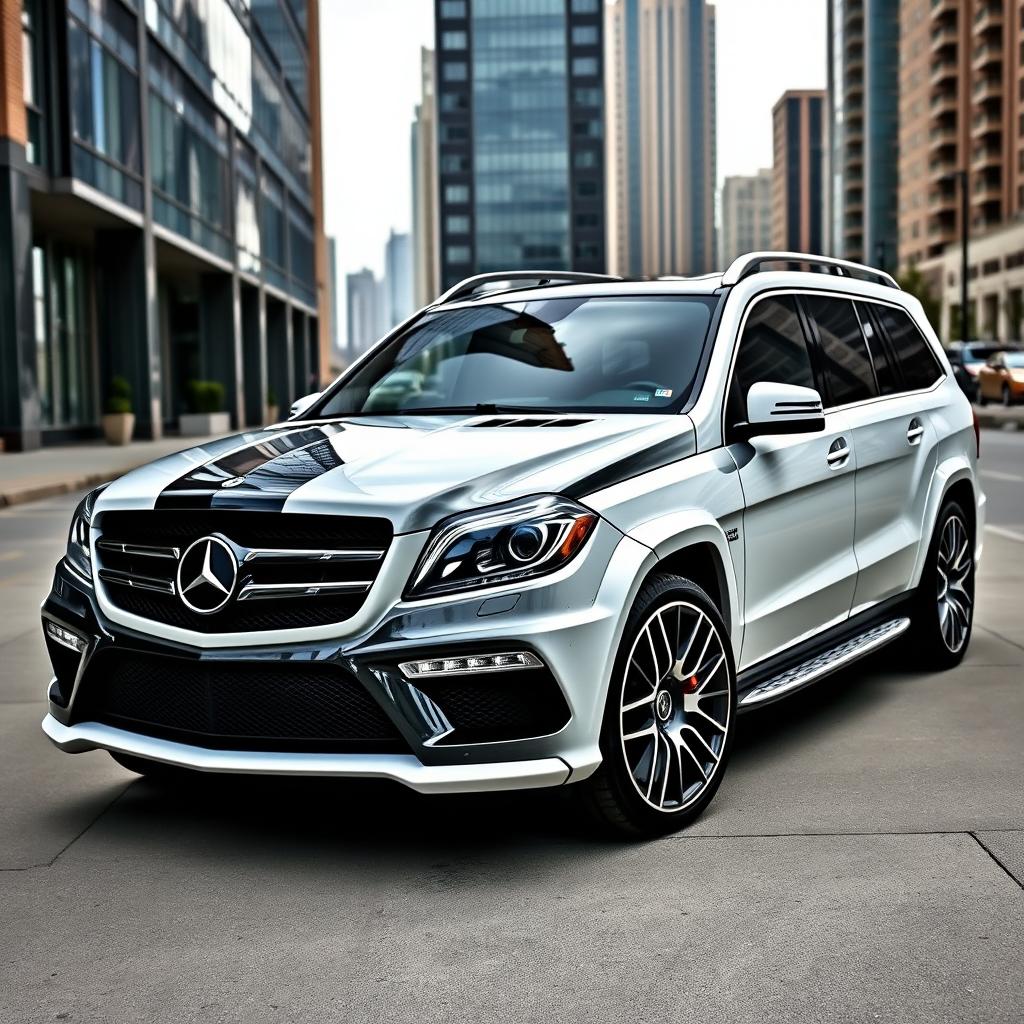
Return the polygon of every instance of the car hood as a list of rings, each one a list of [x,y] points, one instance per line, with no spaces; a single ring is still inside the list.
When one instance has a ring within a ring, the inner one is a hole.
[[[538,493],[560,493],[580,497],[694,453],[694,427],[686,415],[640,414],[584,414],[552,417],[438,416],[393,416],[285,424],[215,440],[161,459],[128,474],[106,487],[95,510],[140,508],[225,508],[383,516],[391,519],[396,533],[426,529],[451,513]]]

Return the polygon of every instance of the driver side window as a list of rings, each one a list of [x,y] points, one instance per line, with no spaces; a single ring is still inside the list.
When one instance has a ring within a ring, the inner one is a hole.
[[[797,311],[795,295],[769,297],[758,301],[749,314],[739,344],[726,406],[726,424],[728,428],[747,419],[746,398],[749,387],[761,380],[813,388],[815,384],[806,341]]]

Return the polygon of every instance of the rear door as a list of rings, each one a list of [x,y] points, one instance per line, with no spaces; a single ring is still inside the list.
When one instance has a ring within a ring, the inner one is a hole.
[[[931,414],[938,399],[934,387],[942,371],[909,314],[897,307],[830,297],[806,300],[819,342],[831,405],[848,415],[857,452],[855,554],[859,570],[851,611],[853,615],[880,601],[907,591],[919,549],[928,488],[936,460],[936,433]]]
[[[847,617],[855,587],[857,568],[853,553],[855,450],[846,414],[826,412],[826,431],[766,437],[730,443],[729,426],[746,419],[746,394],[753,382],[766,381],[818,387],[796,295],[775,293],[756,300],[746,317],[735,360],[726,408],[726,440],[738,468],[745,506],[742,530],[745,556],[744,633],[739,667],[747,667]]]

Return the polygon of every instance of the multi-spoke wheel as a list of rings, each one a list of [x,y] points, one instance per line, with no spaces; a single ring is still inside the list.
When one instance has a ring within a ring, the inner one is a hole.
[[[704,592],[689,581],[668,575],[655,577],[639,595],[625,631],[610,688],[602,736],[603,765],[589,782],[592,804],[606,822],[633,833],[658,833],[677,829],[695,818],[711,800],[726,765],[735,713],[735,674],[727,633],[718,611]]]
[[[967,515],[957,502],[949,501],[943,507],[939,515],[912,613],[912,628],[908,636],[907,650],[915,663],[926,662],[930,667],[941,668],[951,667],[961,662],[969,643],[973,621],[975,564],[974,559],[974,542]]]

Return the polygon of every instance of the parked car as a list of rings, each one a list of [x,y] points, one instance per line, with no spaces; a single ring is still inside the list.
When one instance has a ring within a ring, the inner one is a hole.
[[[979,404],[984,406],[990,401],[1000,401],[1005,406],[1009,407],[1024,398],[1024,351],[1003,349],[990,355],[986,362],[979,370],[977,375]]]
[[[827,258],[762,253],[741,257],[719,276],[639,282],[557,271],[481,275],[455,287],[377,345],[322,394],[302,400],[292,421],[205,444],[128,474],[82,500],[41,616],[53,670],[43,730],[65,752],[107,749],[122,766],[146,775],[191,771],[385,778],[427,793],[570,786],[598,819],[628,834],[674,831],[699,815],[719,788],[734,743],[737,715],[778,700],[895,641],[910,643],[917,665],[949,669],[961,662],[970,640],[985,504],[977,474],[978,425],[918,301],[882,272]]]
[[[978,374],[981,368],[990,357],[1000,351],[1019,349],[1015,344],[1001,344],[997,341],[971,341],[964,343],[955,343],[948,348],[947,354],[957,383],[972,402],[978,401]]]

